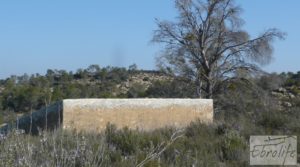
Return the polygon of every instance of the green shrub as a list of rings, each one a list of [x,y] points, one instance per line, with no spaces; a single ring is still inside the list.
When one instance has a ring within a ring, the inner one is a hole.
[[[268,132],[274,132],[276,130],[285,128],[287,123],[288,123],[288,119],[287,119],[285,114],[282,113],[280,113],[284,111],[275,111],[271,112],[263,112],[259,121],[258,122],[260,125],[267,129]]]
[[[300,89],[298,87],[294,86],[291,88],[291,93],[293,93],[295,95],[300,95]]]
[[[243,157],[246,151],[247,145],[245,138],[241,137],[238,132],[234,130],[230,130],[232,131],[228,131],[223,137],[220,144],[221,144],[222,154],[223,152],[223,158],[226,160],[233,161],[231,160],[240,161],[242,160],[246,157]]]
[[[150,81],[150,78],[149,77],[145,77],[144,76],[143,81]]]
[[[2,113],[0,111],[0,125],[4,123],[4,119]]]

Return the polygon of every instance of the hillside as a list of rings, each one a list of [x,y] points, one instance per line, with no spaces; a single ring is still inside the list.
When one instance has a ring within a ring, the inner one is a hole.
[[[139,70],[134,66],[127,69],[126,68],[108,67],[101,68],[97,65],[92,65],[85,69],[80,69],[75,72],[67,72],[64,70],[48,70],[45,75],[36,74],[30,76],[26,74],[22,76],[12,76],[6,79],[0,81],[0,124],[15,119],[16,115],[22,115],[29,112],[37,110],[52,103],[63,99],[70,98],[123,98],[144,97],[159,96],[155,93],[156,86],[161,84],[168,85],[175,85],[174,78],[167,74],[159,71]]]
[[[292,73],[272,74],[248,77],[248,82],[234,82],[224,86],[223,90],[214,95],[214,107],[215,113],[214,124],[206,125],[199,122],[194,122],[185,129],[179,132],[171,128],[158,129],[152,132],[141,132],[127,129],[117,130],[114,125],[107,125],[105,133],[97,134],[75,133],[61,130],[47,132],[37,129],[40,135],[36,136],[28,136],[17,131],[6,136],[0,135],[0,156],[4,159],[0,162],[0,166],[9,166],[13,163],[22,166],[52,166],[56,164],[71,166],[134,166],[144,162],[150,166],[191,166],[196,164],[202,166],[249,166],[248,149],[250,135],[300,135],[299,127],[300,111],[300,72]],[[61,70],[48,70],[47,75],[15,76],[0,81],[0,104],[1,122],[9,122],[16,119],[16,116],[36,110],[65,98],[114,98],[151,97],[163,97],[196,98],[195,86],[192,81],[167,74],[162,72],[138,70],[134,67],[129,69],[112,67],[99,68],[95,64],[86,69],[74,72],[68,72]],[[146,158],[153,155],[151,159]]]
[[[92,65],[85,69],[80,69],[75,72],[62,70],[48,70],[45,75],[36,74],[30,76],[26,74],[22,76],[14,76],[0,81],[0,123],[12,120],[18,115],[39,109],[54,102],[68,98],[130,98],[145,97],[186,98],[184,97],[197,98],[196,90],[194,82],[188,80],[183,78],[179,78],[160,71],[138,70],[134,64],[128,68],[108,67],[101,68],[97,65]],[[296,105],[300,95],[300,72],[296,73],[292,73],[272,74],[248,78],[252,85],[250,89],[255,89],[261,91],[270,95],[275,103],[280,109],[284,110]],[[235,90],[235,88],[245,84],[239,83],[233,83],[223,88],[226,90]],[[216,94],[215,102],[222,101],[223,91]]]

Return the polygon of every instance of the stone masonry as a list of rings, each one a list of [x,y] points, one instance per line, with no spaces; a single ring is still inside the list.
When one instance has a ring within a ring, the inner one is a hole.
[[[213,120],[213,101],[210,99],[75,99],[63,100],[63,129],[71,129],[81,131],[96,131],[98,132],[103,131],[108,123],[114,124],[119,128],[127,127],[131,129],[148,130],[153,130],[157,128],[162,128],[167,126],[180,127],[186,126],[193,121],[199,120],[206,123],[211,123]]]

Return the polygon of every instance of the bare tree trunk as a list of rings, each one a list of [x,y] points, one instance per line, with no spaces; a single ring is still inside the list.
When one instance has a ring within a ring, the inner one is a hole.
[[[199,92],[199,97],[202,98],[202,87],[203,83],[204,82],[200,81]]]
[[[29,134],[32,134],[32,125],[33,121],[32,114],[32,106],[31,104],[30,111],[30,125]]]
[[[202,98],[202,87],[203,83],[201,79],[200,80],[200,76],[199,75],[196,79],[196,83],[195,81],[196,86],[196,90],[197,92],[196,91],[198,98]]]
[[[206,97],[208,99],[212,99],[213,95],[213,90],[212,92],[213,89],[212,88],[211,81],[208,81],[206,87],[206,94],[207,92]]]
[[[46,99],[45,100],[45,129],[43,129],[47,131],[48,127],[48,110],[47,112],[48,108],[48,105]]]
[[[211,79],[211,72],[207,72],[207,76],[206,74],[207,78],[205,91],[206,93],[206,98],[208,99],[212,99],[213,95],[213,87]]]

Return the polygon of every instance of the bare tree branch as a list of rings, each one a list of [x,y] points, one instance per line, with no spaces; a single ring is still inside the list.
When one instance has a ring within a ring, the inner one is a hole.
[[[144,160],[139,163],[136,167],[141,167],[145,165],[150,161],[161,156],[161,154],[175,142],[175,141],[184,136],[184,130],[178,130],[174,132],[170,138],[170,140],[166,142],[163,142],[161,143],[148,154]]]

